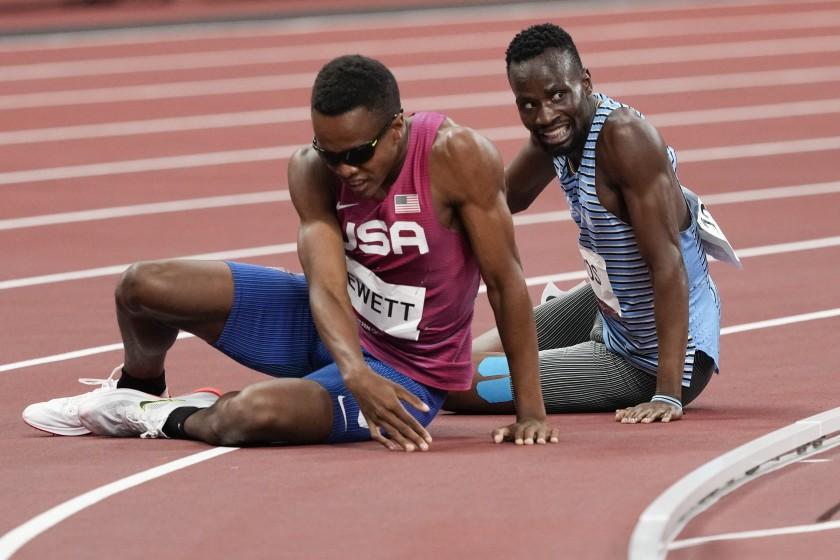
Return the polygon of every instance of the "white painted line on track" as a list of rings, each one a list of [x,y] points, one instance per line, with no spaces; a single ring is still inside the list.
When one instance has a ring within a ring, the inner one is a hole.
[[[140,473],[94,490],[58,506],[22,525],[0,538],[0,553],[8,551],[9,555],[31,540],[51,527],[77,512],[119,492],[180,469],[224,454],[235,450],[235,448],[214,448]]]
[[[253,22],[223,22],[194,25],[174,25],[163,28],[108,30],[93,30],[87,33],[58,33],[36,36],[0,38],[0,46],[7,52],[61,50],[163,42],[177,44],[214,39],[226,40],[239,38],[274,37],[345,31],[372,31],[400,28],[417,29],[444,25],[504,22],[511,23],[518,21],[528,24],[535,18],[549,20],[559,17],[565,18],[569,30],[583,37],[608,37],[612,39],[683,36],[708,33],[713,28],[716,34],[818,28],[833,25],[840,17],[836,10],[827,10],[773,14],[731,14],[720,16],[669,19],[666,26],[661,20],[645,20],[620,23],[587,25],[575,23],[571,18],[595,14],[610,15],[609,9],[589,10],[575,10],[552,2],[499,6],[454,7],[445,9],[354,15],[339,15]],[[654,10],[635,10],[635,14],[656,14]],[[668,11],[692,9],[672,5]],[[751,5],[728,2],[721,10],[737,5]],[[821,0],[828,4],[834,0]]]
[[[290,201],[290,196],[288,190],[278,190],[189,199],[87,210],[0,220],[0,231],[33,227],[111,219],[207,209],[233,207],[237,206]]]
[[[123,348],[123,342],[92,347],[68,352],[0,365],[0,373],[20,369],[75,359],[124,349]],[[184,339],[196,337],[190,333],[182,331],[177,334],[177,339]]]
[[[139,473],[98,488],[63,503],[39,515],[0,537],[0,558],[6,558],[28,542],[48,529],[74,514],[106,498],[150,480],[203,461],[238,449],[216,447]],[[12,364],[0,365],[0,372],[48,363],[122,349],[122,344],[105,346],[79,351],[72,358],[68,357],[71,353],[62,354],[60,359],[50,360],[50,357],[40,358],[37,365],[33,359],[27,363],[11,369]],[[783,318],[778,318],[777,326],[788,324]],[[798,316],[812,316],[811,320],[815,320],[817,314],[812,313]],[[734,329],[742,326],[737,325],[729,328]],[[835,309],[836,313],[840,314],[840,309]],[[178,337],[187,338],[190,335]]]
[[[725,327],[721,329],[721,336],[742,332],[836,317],[840,316],[840,308],[835,308],[820,311]],[[115,343],[42,357],[4,364],[0,364],[0,373],[88,356],[122,349],[122,343]],[[585,279],[585,271],[572,271],[562,273],[530,277],[526,278],[526,286],[540,286],[548,282],[564,282]],[[818,243],[810,242],[803,242],[801,251],[819,248]],[[743,258],[754,256],[748,250],[743,253],[739,252],[739,256]],[[189,333],[181,332],[177,338],[193,338]],[[479,293],[486,293],[486,287],[483,283],[479,288]],[[840,236],[833,238],[835,246],[840,245]],[[785,250],[791,250],[792,243],[782,244]],[[768,249],[760,254],[772,254]],[[294,248],[288,247],[286,252],[292,252]],[[5,289],[0,284],[0,289]]]
[[[132,136],[146,134],[256,126],[271,126],[283,123],[304,123],[310,120],[310,111],[304,107],[294,108],[199,115],[143,120],[19,130],[0,132],[0,146],[46,142]],[[816,115],[825,115],[840,112],[840,99],[817,99],[797,102],[739,106],[713,109],[693,110],[645,114],[657,126],[662,128],[702,124],[737,122]],[[483,132],[524,138],[525,131],[522,126],[485,128]],[[833,75],[840,81],[840,67],[835,67]],[[605,84],[605,88],[622,90],[615,84]],[[827,78],[826,74],[821,72],[818,77]],[[658,92],[658,88],[652,87],[650,92]],[[450,108],[469,109],[471,106]]]
[[[131,264],[119,264],[103,267],[10,280],[0,282],[0,290],[68,281],[110,276],[120,274],[128,268]],[[280,244],[192,255],[175,258],[207,260],[243,259],[290,253],[297,251],[297,243]]]
[[[145,84],[139,85],[61,90],[53,88],[48,91],[0,95],[0,109],[13,109],[90,104],[202,96],[225,95],[272,91],[309,90],[314,79],[314,73],[276,74],[220,79]],[[706,91],[765,86],[779,86],[803,83],[823,83],[837,80],[837,66],[807,68],[801,65],[790,69],[748,72],[617,82],[595,83],[600,87],[616,96],[649,93],[653,94],[686,91]],[[395,66],[392,70],[400,82],[503,75],[499,60],[483,58],[476,60],[405,66]],[[610,57],[591,56],[587,63],[591,69],[606,66],[626,66],[625,51],[612,51],[601,53]],[[701,49],[691,57],[695,61],[716,60],[720,55],[712,57]],[[635,61],[636,66],[656,65],[662,62],[649,59],[640,58]],[[512,94],[505,90],[496,94],[505,96],[506,103],[511,104]],[[405,106],[410,107],[410,102],[406,101]]]
[[[51,62],[0,66],[0,83],[17,81],[185,70],[233,67],[238,68],[255,65],[322,61],[350,52],[362,52],[369,56],[467,51],[490,49],[503,52],[515,33],[509,30],[498,32],[464,33],[430,36],[401,37],[360,41],[343,41],[275,47],[266,47],[184,53],[106,58],[64,62]],[[628,61],[645,64],[759,57],[836,52],[840,47],[840,38],[835,34],[801,37],[680,45],[595,52],[588,53],[581,45],[581,55],[586,66],[627,65]]]
[[[751,539],[798,534],[811,533],[829,530],[840,529],[840,520],[835,521],[823,522],[806,525],[790,526],[759,530],[755,530],[720,534],[674,541],[668,546],[668,550],[676,550],[698,546],[713,542]],[[800,462],[812,462],[821,460],[812,460]]]
[[[35,537],[76,513],[105,499],[126,490],[176,471],[231,452],[239,449],[234,447],[213,447],[213,448],[166,463],[121,479],[97,488],[60,504],[33,518],[0,537],[0,558],[8,558],[24,545]]]
[[[170,156],[89,164],[75,165],[0,173],[0,185],[43,182],[88,177],[95,177],[180,169],[272,161],[278,162],[289,158],[301,145],[282,146]],[[840,150],[840,135],[831,137],[812,138],[727,146],[678,150],[678,161],[684,163],[726,160]],[[500,129],[478,130],[492,141],[522,139],[526,137],[524,129],[517,127],[504,127]]]
[[[0,281],[0,291],[4,290],[114,275],[122,273],[131,264],[119,264],[95,268],[12,279]],[[741,258],[827,248],[840,245],[840,235],[822,238],[739,249],[736,254]],[[242,259],[291,253],[297,250],[296,243],[280,244],[166,258],[196,259],[209,260]],[[550,212],[543,215],[534,215],[531,220],[516,222],[516,225],[528,225],[569,218],[566,212]],[[575,272],[543,277],[545,282],[577,278],[576,276],[567,278],[563,275],[584,274]]]
[[[803,322],[836,317],[840,317],[840,308],[835,308],[821,311],[790,316],[726,327],[722,328],[720,332],[721,336],[731,334],[762,329]]]
[[[288,190],[279,188],[275,190],[241,194],[199,198],[70,212],[16,218],[0,219],[0,231],[63,224],[174,212],[190,211],[211,208],[233,207],[254,204],[290,201]],[[704,204],[717,205],[840,193],[840,181],[832,182],[755,189],[703,195]],[[520,226],[567,221],[571,219],[569,210],[538,212],[518,214],[513,217],[515,225]]]

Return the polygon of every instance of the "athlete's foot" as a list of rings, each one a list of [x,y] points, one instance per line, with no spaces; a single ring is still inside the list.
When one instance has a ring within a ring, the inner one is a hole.
[[[220,394],[217,389],[206,388],[190,394],[171,398],[158,398],[142,392],[131,389],[116,389],[98,394],[84,400],[79,407],[79,417],[83,426],[94,434],[117,437],[139,436],[143,438],[151,438],[168,437],[163,432],[163,426],[169,416],[175,408],[186,407],[208,408],[219,399]]]
[[[24,422],[37,429],[57,435],[74,436],[89,434],[90,430],[83,426],[79,418],[79,408],[84,401],[93,396],[100,395],[116,390],[118,381],[117,377],[122,369],[122,363],[111,372],[108,378],[102,379],[80,378],[79,382],[86,385],[100,386],[90,392],[75,396],[52,399],[48,401],[31,404],[24,409],[22,416]],[[161,396],[168,396],[168,391],[164,390]]]

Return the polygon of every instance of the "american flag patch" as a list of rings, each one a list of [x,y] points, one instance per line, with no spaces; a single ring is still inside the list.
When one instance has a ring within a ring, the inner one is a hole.
[[[394,196],[394,205],[395,213],[399,214],[402,213],[417,213],[421,212],[418,195],[416,194],[400,194]]]

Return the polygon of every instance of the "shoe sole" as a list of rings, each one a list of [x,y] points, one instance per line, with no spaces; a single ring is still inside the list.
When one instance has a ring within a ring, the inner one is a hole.
[[[91,434],[91,431],[81,426],[77,428],[55,428],[50,426],[37,424],[28,419],[24,416],[22,416],[23,421],[28,425],[40,431],[51,435],[66,436],[82,436]],[[223,395],[220,389],[213,387],[201,387],[190,392],[193,393],[210,393],[220,397]],[[169,398],[168,396],[161,398]],[[170,393],[167,391],[167,395]]]
[[[58,429],[42,425],[38,425],[23,417],[23,421],[28,425],[38,430],[52,435],[65,436],[80,436],[87,435],[91,433],[88,429],[83,427],[75,428],[65,428],[67,429],[58,428]]]

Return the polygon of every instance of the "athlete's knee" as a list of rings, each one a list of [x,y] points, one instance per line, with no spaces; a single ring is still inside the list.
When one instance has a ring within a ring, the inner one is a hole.
[[[132,264],[122,275],[115,290],[115,298],[118,305],[132,312],[137,312],[151,306],[165,294],[171,284],[169,271],[170,265],[167,261],[145,261]]]
[[[276,381],[271,385],[259,384],[247,387],[222,405],[214,430],[218,438],[218,445],[240,445],[254,443],[299,442],[314,442],[319,437],[310,435],[310,430],[315,422],[306,421],[300,413],[307,414],[310,402],[316,409],[321,396],[318,392],[324,390],[314,384],[300,384],[293,380],[288,380],[288,390],[277,386]]]
[[[274,402],[274,407],[264,395],[250,387],[246,387],[235,396],[222,404],[215,419],[213,430],[218,438],[217,445],[233,446],[254,442],[258,434],[263,434],[271,426],[278,426],[282,424],[283,409],[280,403]]]

